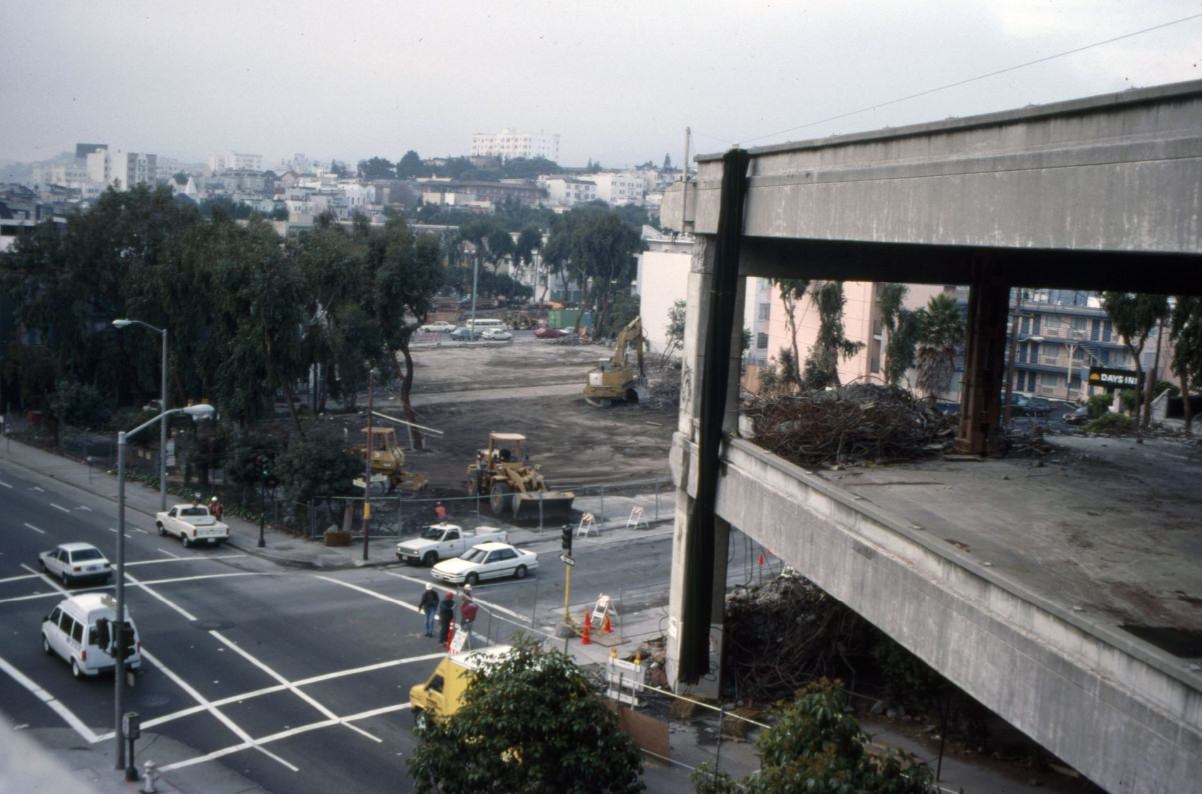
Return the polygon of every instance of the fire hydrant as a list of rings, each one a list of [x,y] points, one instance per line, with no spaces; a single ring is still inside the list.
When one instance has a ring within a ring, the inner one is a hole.
[[[143,794],[156,794],[157,790],[155,786],[159,776],[156,765],[153,761],[148,760],[144,764],[144,770],[142,779],[143,784],[140,790]]]

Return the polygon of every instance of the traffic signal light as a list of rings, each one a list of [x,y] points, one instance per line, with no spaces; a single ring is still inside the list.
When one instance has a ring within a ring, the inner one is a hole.
[[[571,554],[572,548],[572,543],[573,531],[570,524],[565,524],[562,530],[562,548],[566,553]]]

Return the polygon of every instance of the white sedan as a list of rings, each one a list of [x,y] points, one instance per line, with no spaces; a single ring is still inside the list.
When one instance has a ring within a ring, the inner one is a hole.
[[[495,328],[482,330],[481,339],[496,341],[508,341],[513,339],[513,335],[508,330]]]
[[[520,580],[539,566],[536,553],[499,542],[485,542],[477,545],[459,557],[445,560],[435,565],[432,570],[432,576],[440,581],[457,584],[461,583],[474,584],[480,580],[512,576]]]
[[[77,580],[93,578],[107,581],[112,575],[112,565],[95,546],[85,543],[66,543],[58,546],[54,549],[40,553],[39,560],[43,571],[59,577],[67,587]]]
[[[435,322],[423,325],[418,330],[428,333],[448,333],[454,330],[456,326],[449,322],[440,320]]]

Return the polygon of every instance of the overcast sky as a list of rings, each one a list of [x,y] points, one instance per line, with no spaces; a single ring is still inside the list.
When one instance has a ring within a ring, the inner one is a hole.
[[[408,148],[428,156],[468,153],[472,134],[510,128],[561,134],[560,163],[582,166],[590,157],[610,166],[682,157],[685,126],[694,129],[695,151],[720,152],[732,144],[759,145],[941,119],[1186,80],[1202,79],[1202,17],[1054,60],[825,124],[813,122],[1202,12],[1202,0],[822,0],[818,2],[604,0],[600,2],[461,2],[457,0],[362,2],[207,0],[194,3],[0,0],[0,159],[43,160],[84,141],[198,161],[225,150],[264,154],[268,166],[293,153],[352,162],[375,154],[396,161]]]

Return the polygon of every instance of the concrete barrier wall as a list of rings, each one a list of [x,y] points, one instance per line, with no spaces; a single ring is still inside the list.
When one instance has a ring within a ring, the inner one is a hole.
[[[745,441],[735,440],[724,451],[725,466],[718,493],[718,514],[891,636],[975,698],[1109,791],[1140,792],[1196,791],[1202,776],[1202,702],[1198,674],[1105,626],[1095,625],[1007,580],[914,525],[903,524],[875,507]],[[678,433],[671,458],[677,486],[693,492],[692,484],[680,480],[696,467],[686,465],[696,450]]]

